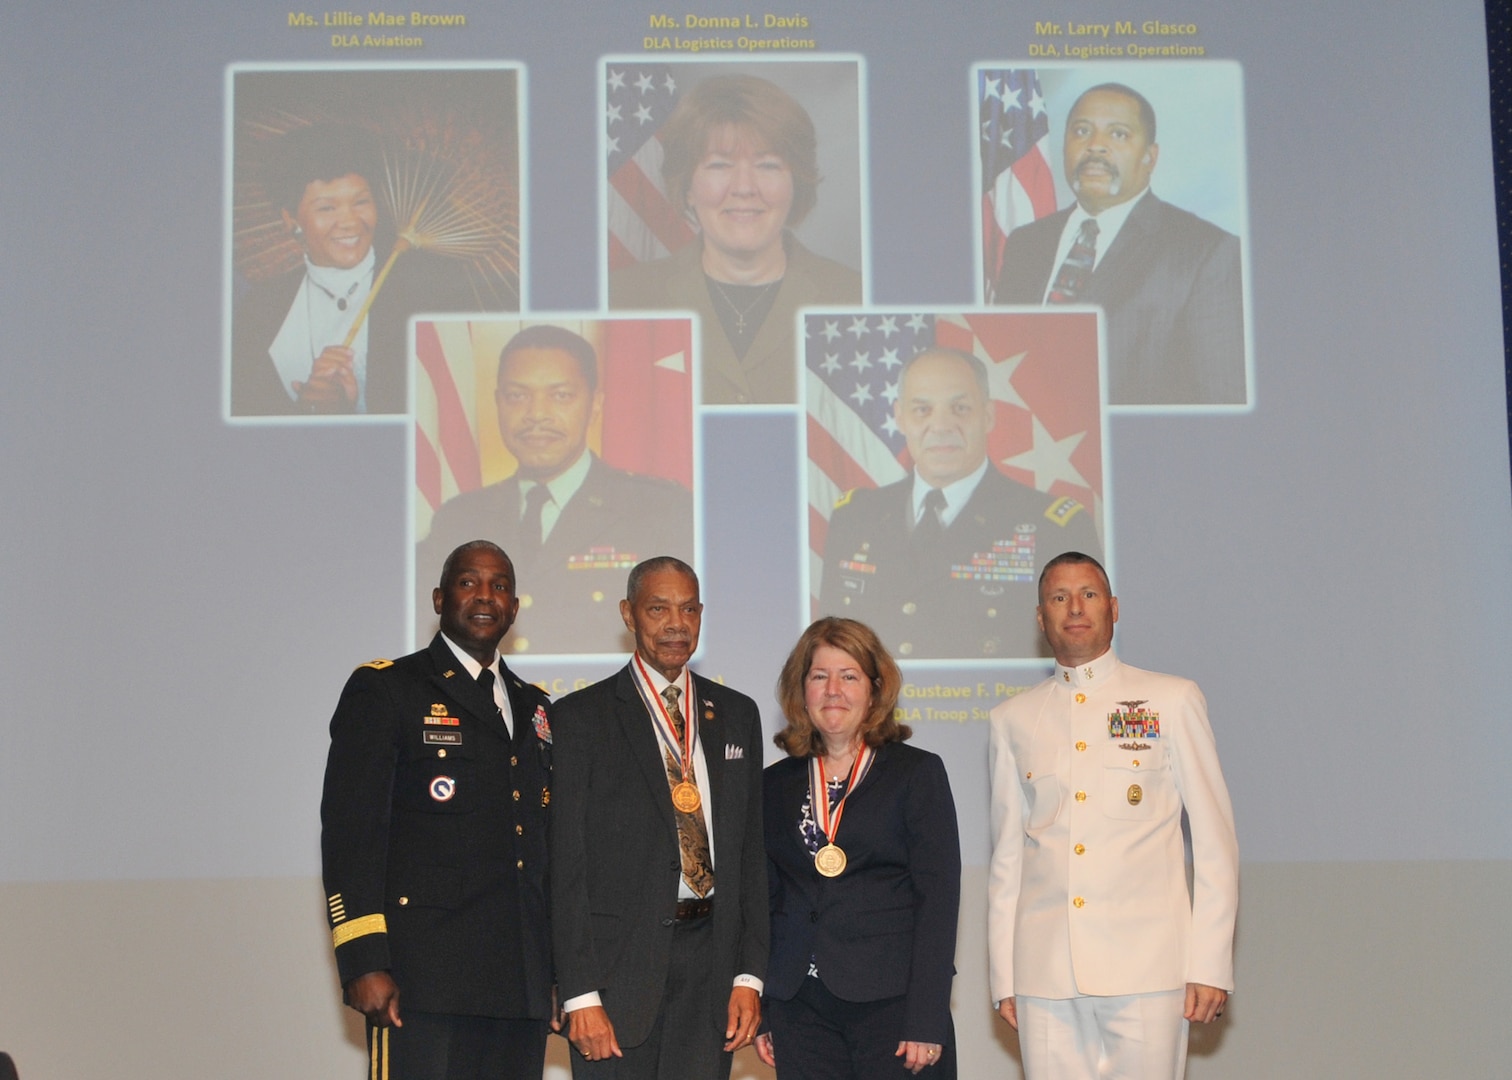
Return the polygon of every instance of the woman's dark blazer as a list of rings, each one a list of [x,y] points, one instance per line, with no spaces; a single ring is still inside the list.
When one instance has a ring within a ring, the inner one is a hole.
[[[765,840],[768,862],[772,945],[764,992],[778,999],[789,1000],[799,991],[813,957],[823,984],[839,999],[863,1003],[905,995],[905,1022],[898,1039],[943,1044],[950,1042],[950,1000],[960,887],[960,854],[955,808],[943,762],[934,754],[895,741],[879,748],[870,771],[847,802],[835,840],[848,857],[845,872],[833,879],[820,876],[799,832],[800,809],[808,790],[809,758],[787,758],[768,767],[764,775]]]

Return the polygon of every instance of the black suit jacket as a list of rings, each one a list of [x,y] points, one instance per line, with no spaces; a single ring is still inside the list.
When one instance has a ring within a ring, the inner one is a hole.
[[[1112,404],[1244,403],[1246,396],[1240,245],[1237,237],[1148,192],[1132,211],[1077,299],[1104,309],[1109,376],[1108,401]],[[1013,230],[1007,240],[993,301],[1000,304],[1041,304],[1052,274],[1059,240],[1073,209],[1068,208]]]
[[[844,497],[831,516],[825,543],[820,598],[820,613],[850,617],[869,624],[894,656],[909,658],[962,658],[1033,657],[1040,653],[1040,637],[1034,615],[1038,575],[1049,558],[1072,549],[1101,558],[1102,548],[1090,512],[1074,499],[1047,495],[1010,479],[989,466],[975,491],[948,528],[929,544],[911,544],[913,475],[882,488],[853,490]]]
[[[408,319],[415,313],[469,310],[477,306],[470,288],[450,261],[420,252],[406,252],[398,258],[369,311],[366,402],[368,414],[404,414],[407,410]],[[283,384],[268,351],[285,320],[306,272],[303,265],[291,271],[256,284],[236,304],[232,327],[231,416],[291,415],[300,411]],[[381,269],[387,253],[377,254],[377,267]]]
[[[551,849],[553,870],[551,901],[556,971],[562,1001],[598,990],[622,1046],[644,1043],[660,1010],[667,979],[681,866],[677,833],[663,757],[651,721],[628,666],[611,677],[564,698],[553,707],[555,779]],[[712,928],[716,965],[709,984],[727,997],[736,974],[765,975],[768,949],[766,862],[762,844],[760,716],[754,701],[742,694],[694,675],[699,731],[709,774],[699,787],[713,807],[714,897]],[[725,1011],[720,1009],[720,1027],[707,1033],[714,1045],[722,1045]]]
[[[446,556],[458,545],[480,538],[495,541],[511,555],[522,611],[501,648],[505,653],[622,653],[633,645],[616,610],[630,568],[644,559],[669,553],[691,563],[694,551],[692,502],[687,490],[668,480],[637,475],[611,467],[595,456],[583,484],[563,509],[544,545],[525,544],[520,535],[522,501],[517,477],[454,497],[438,509],[427,537],[417,545],[417,641],[437,626],[430,594]]]
[[[550,801],[551,752],[546,695],[506,670],[505,682],[515,730],[511,739],[494,705],[438,635],[425,651],[361,666],[350,676],[334,714],[321,810],[324,878],[341,982],[374,970],[391,970],[407,1009],[447,1014],[543,1019],[549,1016],[551,982],[547,889],[547,808]]]
[[[835,840],[847,856],[847,867],[838,878],[820,876],[800,832],[801,807],[809,791],[809,758],[789,758],[772,764],[764,776],[765,842],[769,861],[771,948],[765,993],[784,1001],[799,991],[813,957],[823,984],[842,1001],[865,1002],[905,996],[905,1022],[898,1039],[951,1044],[950,1001],[960,888],[961,865],[955,808],[943,762],[937,755],[898,742],[880,747],[872,767],[844,809]]]

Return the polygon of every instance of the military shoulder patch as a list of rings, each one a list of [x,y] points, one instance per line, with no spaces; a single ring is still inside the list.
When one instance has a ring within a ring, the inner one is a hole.
[[[1075,515],[1084,509],[1083,505],[1073,498],[1063,496],[1056,499],[1046,510],[1044,514],[1045,518],[1058,525],[1063,526],[1067,525]]]
[[[367,668],[377,670],[382,670],[392,666],[394,662],[388,659],[377,659],[358,666],[361,668]]]
[[[834,510],[846,505],[850,502],[857,489],[848,489],[834,504]]]

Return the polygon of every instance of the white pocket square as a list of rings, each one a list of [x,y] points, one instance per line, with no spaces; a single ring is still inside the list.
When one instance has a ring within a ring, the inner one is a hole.
[[[743,760],[744,756],[744,747],[734,744],[727,744],[725,748],[725,760]]]

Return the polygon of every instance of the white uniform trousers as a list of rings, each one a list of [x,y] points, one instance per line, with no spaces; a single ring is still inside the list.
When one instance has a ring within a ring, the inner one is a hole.
[[[1018,995],[1016,999],[1019,1039],[1026,1080],[1181,1080],[1185,1073],[1189,1022],[1184,1018],[1185,988],[1179,990],[1120,996],[1083,996],[1067,999],[1050,999]]]

